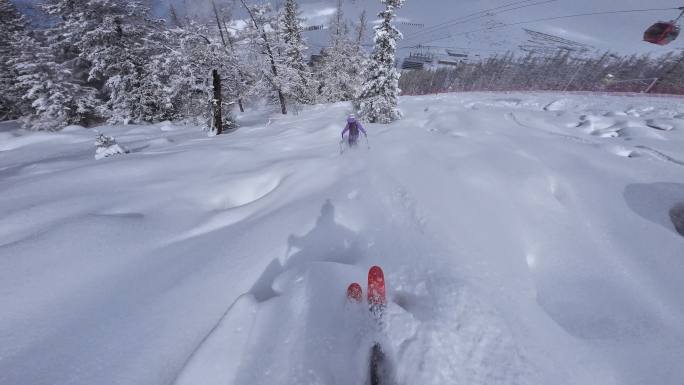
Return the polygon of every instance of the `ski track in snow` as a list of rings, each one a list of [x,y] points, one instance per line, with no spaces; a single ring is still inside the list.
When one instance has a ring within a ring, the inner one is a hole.
[[[14,128],[0,130],[0,187],[3,224],[0,230],[0,384],[93,384],[368,384],[368,361],[372,342],[380,340],[393,373],[392,384],[681,384],[684,354],[683,245],[681,226],[684,113],[674,99],[577,95],[476,93],[401,98],[405,119],[388,126],[368,124],[370,145],[339,155],[338,136],[349,108],[345,103],[307,107],[299,116],[278,116],[255,110],[239,116],[243,126],[231,134],[209,139],[193,126],[165,123],[148,126],[106,126],[98,129],[133,151],[129,154],[94,161],[93,132],[75,127],[56,134],[30,133]],[[349,282],[365,283],[367,268],[376,263],[385,269],[389,302],[384,325],[379,331],[364,305],[347,303],[344,293]]]

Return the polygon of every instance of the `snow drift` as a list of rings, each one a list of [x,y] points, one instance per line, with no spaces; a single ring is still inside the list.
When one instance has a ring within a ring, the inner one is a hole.
[[[381,338],[398,384],[681,384],[684,374],[684,237],[682,233],[684,193],[684,109],[679,98],[484,93],[400,98],[404,119],[389,125],[368,125],[371,150],[362,148],[339,155],[338,140],[349,105],[314,106],[293,117],[252,112],[239,116],[242,127],[231,134],[209,138],[196,127],[170,124],[99,127],[103,134],[115,137],[130,153],[94,160],[93,131],[75,127],[53,134],[27,132],[5,123],[0,131],[0,383],[17,385],[66,384],[362,384],[366,382],[371,341]],[[365,309],[345,302],[345,289],[351,281],[363,282],[367,268],[375,263],[384,267],[390,300],[385,328],[379,335],[373,332]]]

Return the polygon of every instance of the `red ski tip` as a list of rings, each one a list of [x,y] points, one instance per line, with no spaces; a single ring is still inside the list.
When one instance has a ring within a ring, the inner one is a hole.
[[[369,305],[385,305],[386,303],[385,287],[384,274],[382,270],[379,266],[372,266],[369,271],[368,276],[368,291],[367,293]]]
[[[359,283],[354,282],[349,285],[347,289],[347,299],[351,301],[353,301],[357,303],[360,303],[362,299],[362,288]]]

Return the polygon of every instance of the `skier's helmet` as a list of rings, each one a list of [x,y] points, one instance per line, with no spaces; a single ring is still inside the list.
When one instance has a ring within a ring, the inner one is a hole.
[[[356,119],[354,115],[352,114],[353,115],[349,115],[347,119],[347,123],[355,123],[356,121]]]

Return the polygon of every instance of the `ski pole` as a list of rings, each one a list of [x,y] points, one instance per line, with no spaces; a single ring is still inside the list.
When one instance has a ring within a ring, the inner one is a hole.
[[[368,137],[367,135],[364,135],[367,143],[367,148],[370,149],[370,147]]]

